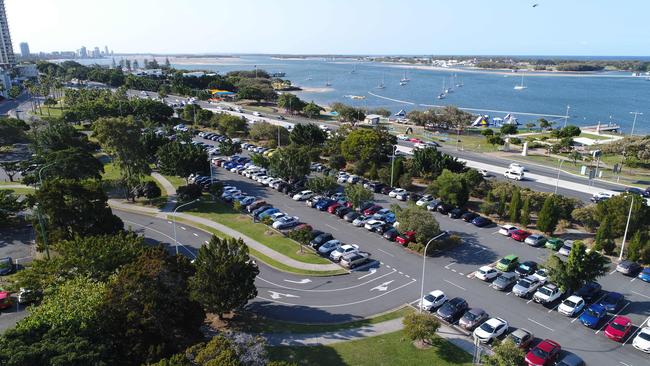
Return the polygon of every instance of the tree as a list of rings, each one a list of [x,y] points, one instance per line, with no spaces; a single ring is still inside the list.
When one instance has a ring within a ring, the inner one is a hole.
[[[598,229],[596,233],[595,240],[594,239],[595,244],[594,248],[596,251],[600,251],[606,247],[612,245],[608,242],[613,242],[614,237],[612,231],[612,227],[611,222],[612,220],[611,215],[606,215],[603,220],[599,224]]]
[[[294,145],[293,145],[276,150],[270,159],[269,169],[271,174],[291,183],[303,178],[310,173],[310,165],[311,161],[307,147],[298,147]]]
[[[506,192],[504,191],[503,190],[499,196],[499,201],[497,207],[497,212],[496,212],[499,217],[499,218],[503,218],[505,214],[506,210]]]
[[[575,208],[571,214],[571,218],[575,221],[581,224],[588,230],[591,232],[598,227],[601,227],[599,222],[596,218],[596,212],[597,208],[594,204],[583,207]]]
[[[431,313],[410,312],[403,318],[404,332],[408,339],[421,342],[427,344],[431,344],[431,342],[435,337],[436,332],[440,326],[440,323]]]
[[[202,173],[204,174],[210,171],[210,168],[207,154],[204,149],[199,146],[191,144],[184,144],[177,142],[172,142],[161,147],[156,154],[159,169],[163,174],[179,176],[185,178],[191,174]]]
[[[9,225],[9,220],[13,217],[25,207],[25,203],[19,199],[19,196],[15,194],[13,190],[0,190],[0,228]]]
[[[338,154],[337,154],[330,156],[329,161],[329,167],[335,170],[340,170],[344,168],[345,168],[346,164],[347,164],[345,159],[342,155]]]
[[[259,167],[268,168],[268,167],[270,163],[269,158],[261,154],[257,153],[254,153],[250,155],[252,163]]]
[[[353,208],[358,208],[362,203],[374,200],[374,193],[359,184],[353,184],[355,185],[350,184],[350,185],[345,186],[344,191],[347,198],[350,203],[352,203]]]
[[[341,144],[341,150],[342,154],[347,161],[355,162],[360,161],[367,163],[381,164],[383,162],[387,161],[392,152],[393,147],[396,142],[396,137],[384,130],[376,129],[355,129],[348,134]]]
[[[556,203],[555,195],[549,195],[545,200],[542,208],[538,215],[537,224],[537,228],[541,231],[548,234],[552,234],[556,228],[558,222],[560,217]]]
[[[641,261],[645,263],[650,262],[650,239],[647,231],[637,231],[632,238],[629,243],[626,254],[626,258],[633,261]]]
[[[607,274],[608,264],[608,260],[599,253],[595,251],[587,252],[586,246],[580,241],[574,242],[570,253],[566,262],[564,262],[556,256],[550,256],[545,267],[549,270],[549,277],[551,281],[559,286],[566,292],[572,292],[578,289],[586,283],[593,281]]]
[[[500,129],[500,133],[503,135],[508,135],[517,134],[518,130],[517,131],[517,126],[512,124],[508,124],[506,125],[502,125]]]
[[[0,164],[0,169],[1,167],[9,179],[10,182],[14,182],[14,176],[20,172],[21,165],[21,161],[1,161]]]
[[[125,188],[128,198],[134,187],[140,184],[144,176],[150,174],[147,152],[141,142],[141,124],[137,122],[131,117],[125,118],[103,118],[96,121],[93,125],[94,136],[99,142],[107,153],[112,156],[115,163],[120,169],[121,181]]]
[[[265,121],[254,123],[250,128],[249,133],[249,137],[254,140],[258,141],[262,140],[270,142],[273,146],[277,146],[278,142],[278,138],[280,139],[279,143],[282,147],[282,145],[288,145],[290,137],[289,131],[285,127],[278,125],[274,125]]]
[[[144,197],[150,200],[161,197],[162,193],[161,189],[155,182],[151,181],[147,181],[142,185],[137,187],[134,196],[139,198],[140,197]]]
[[[511,201],[509,207],[509,216],[510,222],[515,223],[520,221],[521,209],[522,204],[521,199],[521,194],[519,189],[515,188],[512,195]]]
[[[519,222],[523,227],[525,230],[531,222],[531,216],[530,197],[526,197],[524,200],[523,206],[520,217]]]
[[[187,185],[178,187],[177,192],[178,199],[182,202],[188,202],[200,198],[202,195],[202,189],[200,185],[194,184],[189,184]]]
[[[499,342],[492,348],[493,354],[485,357],[483,361],[483,365],[488,366],[526,366],[524,350],[520,348],[507,338],[506,340]]]
[[[463,207],[469,199],[469,188],[464,175],[462,174],[453,173],[445,168],[428,189],[439,197],[445,202],[457,207]]]
[[[260,269],[249,259],[248,248],[242,239],[229,238],[223,240],[213,235],[209,243],[200,247],[195,263],[196,273],[189,281],[192,299],[200,303],[207,312],[214,313],[222,319],[224,313],[241,308],[257,295],[257,290],[254,283]]]
[[[45,99],[43,103],[47,108],[48,116],[51,116],[50,111],[50,107],[55,106],[58,102],[53,98],[49,97]]]
[[[52,164],[49,168],[42,171],[42,175],[43,179],[49,179],[56,178],[77,180],[92,179],[101,179],[101,175],[104,171],[103,164],[90,153],[77,147],[66,149],[52,152],[46,155],[44,160]]]
[[[22,92],[22,91],[21,87],[20,87],[16,85],[10,87],[8,94],[11,99],[15,99],[19,97]]]
[[[321,146],[327,139],[327,134],[317,126],[315,124],[307,123],[303,123],[295,125],[289,136],[291,143],[304,146]]]
[[[221,133],[226,135],[230,137],[239,137],[248,135],[248,122],[243,118],[232,115],[226,114],[215,114],[215,119],[214,117],[213,122]]]
[[[505,140],[499,135],[491,135],[486,137],[487,142],[493,146],[500,145],[500,146],[505,144]]]
[[[266,348],[266,344],[263,338],[243,333],[223,333],[211,338],[209,342],[195,345],[187,349],[184,353],[175,355],[168,359],[159,362],[151,366],[259,366],[272,366],[273,362],[269,363]],[[288,363],[284,366],[290,366]]]
[[[240,88],[237,94],[237,98],[241,100],[254,100],[258,102],[258,103],[265,98],[265,94],[262,89],[254,86],[245,86]]]
[[[295,95],[290,93],[283,93],[278,96],[277,101],[278,108],[282,108],[289,112],[301,111],[307,104]]]
[[[82,182],[76,181],[55,179],[57,180],[46,180],[36,194],[35,199],[39,206],[39,210],[43,212],[45,217],[48,238],[56,240],[72,239],[77,235],[85,236],[90,235],[112,234],[121,231],[123,227],[123,223],[121,219],[113,214],[107,203],[107,197],[101,187],[101,183],[96,181],[86,181]]]
[[[98,146],[88,141],[88,137],[78,131],[72,126],[62,122],[54,121],[49,123],[46,127],[35,131],[32,141],[34,151],[39,155],[45,154],[52,151],[64,150],[70,148],[79,148],[88,152],[92,152],[96,150]]]
[[[96,331],[110,339],[116,360],[114,364],[137,365],[156,361],[163,357],[167,357],[182,350],[203,338],[200,328],[206,316],[200,304],[190,298],[189,281],[195,269],[186,257],[169,255],[163,247],[145,248],[142,254],[131,263],[123,266],[111,282],[100,317],[103,321]]]
[[[9,145],[19,142],[23,142],[27,140],[26,131],[29,130],[29,126],[23,121],[18,119],[12,118],[0,117],[0,146]]]
[[[241,152],[242,151],[240,143],[234,142],[232,140],[228,139],[219,143],[218,147],[222,155],[229,156],[234,155]]]
[[[418,149],[414,151],[412,162],[412,171],[414,175],[430,179],[435,179],[446,169],[454,173],[462,173],[465,169],[465,164],[454,157],[440,152],[433,147],[422,149]]]
[[[300,244],[300,250],[302,254],[304,244],[305,245],[308,245],[312,238],[312,230],[307,227],[291,230],[286,236]]]
[[[325,176],[321,177],[317,177],[309,178],[306,183],[306,188],[316,193],[321,194],[325,194],[329,192],[333,192],[338,186],[337,182],[335,178],[330,176]]]
[[[416,242],[424,246],[428,240],[440,233],[439,225],[435,218],[431,215],[426,213],[425,209],[418,206],[413,205],[402,209],[395,213],[399,226],[400,231],[414,231],[416,234]]]
[[[320,116],[321,111],[325,110],[312,101],[311,102],[305,105],[302,110],[303,114],[309,118],[315,118]]]
[[[539,118],[541,119],[538,119],[538,123],[541,129],[547,129],[551,127],[552,123],[551,123],[547,120],[543,118]]]

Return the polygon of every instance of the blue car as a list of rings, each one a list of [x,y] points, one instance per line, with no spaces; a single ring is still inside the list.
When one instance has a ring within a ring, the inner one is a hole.
[[[491,220],[481,216],[477,217],[471,221],[472,224],[478,227],[484,227],[489,225],[493,222]]]
[[[639,273],[638,278],[644,281],[645,282],[650,282],[650,267],[646,267]]]
[[[330,199],[326,199],[319,201],[315,206],[315,208],[321,211],[323,211],[327,210],[328,207],[335,203],[336,202]]]
[[[604,306],[599,304],[592,304],[580,315],[579,319],[582,324],[590,328],[597,328],[601,321],[606,317],[608,313]]]
[[[263,212],[258,215],[258,217],[260,220],[266,217],[274,214],[278,212],[280,212],[280,210],[276,208],[270,208]]]
[[[615,312],[620,306],[624,301],[624,297],[622,294],[615,292],[610,292],[601,300],[599,304],[603,306],[608,312]]]

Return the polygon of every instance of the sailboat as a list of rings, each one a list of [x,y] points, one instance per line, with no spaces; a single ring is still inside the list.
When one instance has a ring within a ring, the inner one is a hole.
[[[310,75],[308,75],[306,79],[307,81],[311,81],[312,80],[312,76]]]
[[[404,72],[403,76],[404,77],[400,80],[400,85],[404,85],[402,84],[401,83],[407,83],[411,80],[408,78],[407,77],[406,72]]]
[[[453,82],[453,77],[451,77],[450,80],[450,85],[448,89],[447,88],[446,93],[452,93],[454,92],[453,87],[454,83]]]
[[[352,74],[356,74],[356,64],[353,64],[353,68],[350,73]]]
[[[330,81],[329,77],[328,77],[325,85],[328,87],[332,85]]]
[[[462,79],[460,79],[460,80],[456,85],[457,88],[463,87],[464,86],[464,82],[463,84]]]
[[[377,89],[385,89],[385,86],[384,77],[382,74],[382,79],[378,86],[377,85]]]
[[[524,75],[522,75],[521,84],[517,85],[514,86],[514,90],[522,90],[527,88],[524,84]]]
[[[443,84],[442,91],[437,97],[437,99],[443,99],[447,96],[446,95],[445,89],[446,91],[445,84],[445,80],[443,77]]]

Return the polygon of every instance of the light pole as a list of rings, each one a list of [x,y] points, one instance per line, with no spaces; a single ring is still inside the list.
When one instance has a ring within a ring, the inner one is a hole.
[[[394,179],[394,163],[396,151],[398,146],[394,144],[393,149],[393,153],[391,157],[391,175],[390,184],[391,188],[393,187]]]
[[[45,247],[46,254],[48,261],[50,258],[49,247],[48,245],[46,232],[45,223],[44,219],[42,215],[42,210],[37,203],[34,207],[38,219],[44,247]],[[39,190],[42,185],[42,171],[47,168],[55,164],[56,163],[52,162],[41,167],[38,172],[39,180]]]
[[[629,113],[634,115],[634,117],[632,129],[630,135],[631,137],[634,133],[634,131],[637,118],[638,115],[643,115],[643,113],[639,112],[631,112]]]
[[[555,189],[554,193],[557,194],[559,184],[559,180],[561,171],[561,167],[564,162],[564,159],[558,159],[558,169],[556,181]]]
[[[568,120],[569,116],[570,105],[567,105],[566,113],[565,118],[564,127],[568,126],[567,125]]]
[[[174,209],[172,217],[173,219],[173,232],[174,236],[175,248],[176,255],[180,254],[179,253],[178,249],[178,245],[176,229],[176,211],[182,207],[198,202],[201,199],[195,199],[195,200],[188,202],[184,204],[180,205]]]
[[[619,261],[621,261],[624,253],[625,244],[629,227],[632,212],[634,201],[634,196],[631,197],[631,202],[628,216],[625,230],[622,242],[621,250],[619,256]]]
[[[422,279],[421,277],[421,287],[420,302],[419,311],[421,314],[423,305],[422,303],[424,288],[425,269],[426,263],[426,255],[428,247],[433,241],[447,234],[446,232],[443,232],[438,235],[430,239],[425,246],[423,254]]]

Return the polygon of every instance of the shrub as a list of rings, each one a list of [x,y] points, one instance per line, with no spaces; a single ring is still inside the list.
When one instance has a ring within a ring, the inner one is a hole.
[[[177,190],[177,194],[179,201],[185,202],[193,200],[201,197],[202,193],[202,189],[199,185],[193,184],[189,184],[184,186],[180,186]]]
[[[268,226],[272,225],[273,223],[273,221],[270,216],[267,216],[262,219],[261,220],[260,222]]]

